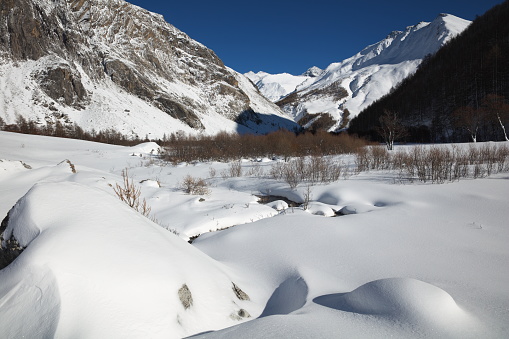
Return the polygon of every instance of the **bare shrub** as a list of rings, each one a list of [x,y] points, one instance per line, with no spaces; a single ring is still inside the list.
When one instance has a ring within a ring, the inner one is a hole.
[[[215,177],[217,173],[216,169],[213,167],[209,167],[209,177],[211,178],[215,178]]]
[[[442,183],[448,180],[453,181],[468,177],[479,178],[503,171],[508,171],[507,162],[509,151],[506,145],[497,147],[496,145],[486,144],[481,146],[470,145],[468,149],[462,149],[455,145],[450,148],[437,146],[433,146],[427,149],[421,146],[413,147],[410,152],[402,151],[396,152],[391,158],[391,169],[399,171],[400,179],[405,173],[410,180],[416,176],[422,182]]]
[[[297,187],[301,180],[301,176],[299,175],[298,166],[297,167],[298,161],[296,160],[292,160],[284,165],[283,168],[283,177],[286,183],[288,183],[291,189],[295,189]]]
[[[229,176],[232,177],[241,177],[242,175],[242,164],[240,160],[235,161],[231,162],[230,162],[228,167],[229,171]]]
[[[306,191],[304,193],[304,200],[302,206],[303,209],[306,210],[309,208],[309,203],[311,200],[312,194],[311,185],[307,185],[306,187]]]
[[[289,184],[292,189],[298,186],[300,182],[321,183],[327,183],[339,180],[342,174],[347,175],[347,171],[343,169],[343,165],[335,160],[333,157],[327,157],[312,156],[308,157],[301,157],[293,159],[286,163],[277,163],[273,164],[270,170],[270,174],[273,179],[278,180],[282,179]]]
[[[325,181],[326,182],[334,182],[339,180],[341,176],[341,175],[345,175],[346,171],[343,164],[332,159],[329,159],[328,166],[327,177]]]
[[[400,149],[395,152],[391,155],[390,169],[398,172],[398,178],[401,180],[405,178],[405,177],[411,180],[415,175],[414,171],[414,167],[412,163],[412,159],[405,150]]]
[[[370,154],[371,158],[370,165],[371,169],[380,170],[382,170],[388,168],[390,155],[389,154],[387,147],[379,146],[370,146],[369,149]]]
[[[298,157],[288,162],[287,166],[292,166],[296,172],[297,175],[299,180],[301,181],[305,180],[309,177],[310,173],[310,169],[307,162],[307,158],[305,157]]]
[[[200,161],[230,161],[235,159],[246,158],[266,157],[270,158],[281,157],[286,161],[293,157],[301,157],[311,155],[329,155],[349,153],[353,152],[357,149],[366,145],[366,141],[346,134],[335,135],[322,131],[311,133],[296,134],[292,132],[282,130],[264,135],[255,135],[247,134],[242,136],[232,133],[220,133],[215,136],[172,135],[171,137],[164,140],[162,144],[166,150],[164,159],[173,163]]]
[[[140,198],[141,194],[141,188],[135,185],[133,179],[129,177],[128,169],[124,169],[122,172],[122,176],[123,180],[122,185],[117,184],[113,189],[118,198],[123,201],[132,208],[144,215],[144,216],[149,217],[151,210],[147,203],[144,197],[142,201]]]
[[[412,149],[412,162],[415,169],[415,172],[419,180],[423,182],[427,182],[429,178],[429,169],[428,164],[426,158],[426,152],[423,146],[417,146]]]
[[[258,163],[255,163],[249,170],[247,173],[248,176],[252,176],[259,177],[263,176],[264,172],[264,170],[262,166]]]
[[[207,182],[201,178],[195,178],[188,174],[188,175],[184,177],[183,181],[181,182],[180,187],[185,192],[188,194],[195,195],[206,195],[210,193]]]
[[[371,162],[369,148],[367,147],[361,147],[356,150],[355,154],[355,158],[354,163],[355,161],[356,168],[359,173],[362,172],[367,171],[371,168],[370,163]]]
[[[280,180],[283,178],[284,168],[284,163],[279,162],[275,162],[271,167],[269,173],[272,179],[276,180]]]
[[[308,170],[304,172],[309,174],[305,178],[313,183],[320,182],[325,182],[324,178],[328,175],[327,174],[328,169],[326,161],[324,157],[316,156],[311,156],[306,165],[308,166]]]
[[[496,156],[495,156],[497,164],[497,171],[500,172],[508,172],[509,170],[509,148],[505,145],[498,147],[496,151]]]

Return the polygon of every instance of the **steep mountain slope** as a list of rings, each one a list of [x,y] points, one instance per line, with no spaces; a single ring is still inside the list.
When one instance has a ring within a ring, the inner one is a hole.
[[[375,129],[380,115],[386,110],[397,112],[405,125],[411,130],[409,141],[427,142],[460,141],[471,141],[472,137],[467,130],[475,131],[477,140],[505,140],[507,136],[504,128],[509,131],[509,112],[508,108],[509,90],[509,19],[509,1],[504,1],[476,19],[463,33],[421,64],[418,70],[413,76],[408,78],[390,94],[380,99],[361,113],[350,125],[350,132],[376,137]]]
[[[388,92],[404,79],[415,72],[418,66],[426,55],[433,54],[442,46],[466,28],[471,22],[448,14],[441,14],[432,23],[422,22],[414,26],[407,27],[404,31],[395,31],[379,42],[369,46],[355,55],[341,62],[331,64],[315,78],[308,79],[297,86],[296,90],[277,103],[283,110],[294,117],[297,122],[308,115],[329,113],[337,122],[331,129],[336,129],[340,124],[344,113],[347,108],[351,116],[355,116],[363,109]]]
[[[293,124],[279,109],[260,96],[242,76],[227,68],[212,51],[166,22],[162,16],[150,12],[121,0],[60,1],[40,0],[24,0],[16,1],[0,0],[0,7],[0,84],[3,90],[0,96],[0,116],[8,123],[14,123],[18,114],[41,123],[76,123],[86,130],[113,128],[125,134],[161,136],[165,133],[180,131],[214,133],[220,130],[250,130],[238,124],[255,120],[256,131],[265,131],[281,127],[292,128]]]

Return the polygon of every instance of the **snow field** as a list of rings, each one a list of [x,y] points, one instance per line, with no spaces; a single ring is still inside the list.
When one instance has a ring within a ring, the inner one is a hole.
[[[370,171],[328,184],[300,185],[293,190],[284,182],[270,179],[267,173],[274,162],[267,159],[256,163],[264,168],[264,176],[246,175],[254,162],[242,161],[244,177],[221,177],[228,167],[225,163],[161,164],[155,156],[157,144],[122,147],[80,141],[0,132],[0,213],[11,211],[4,238],[13,235],[27,248],[13,263],[0,271],[0,325],[6,337],[163,337],[178,338],[200,333],[199,337],[221,338],[348,337],[411,337],[498,338],[507,333],[509,271],[505,269],[509,260],[507,194],[509,182],[506,172],[483,179],[469,179],[443,184],[397,184],[389,171]],[[151,207],[158,225],[137,213],[115,197],[112,186],[122,182],[121,171],[127,168]],[[187,174],[207,180],[211,194],[203,196],[186,195],[178,185]],[[256,201],[260,193],[283,197],[301,203],[310,194],[308,211],[279,200],[265,206]],[[186,309],[180,297],[185,284],[192,295],[192,306]],[[232,288],[234,282],[250,299],[242,301]],[[69,159],[78,173],[73,173],[65,159]],[[345,163],[352,163],[352,156],[344,156]],[[200,234],[190,245],[185,240]],[[210,167],[218,173],[212,178]]]

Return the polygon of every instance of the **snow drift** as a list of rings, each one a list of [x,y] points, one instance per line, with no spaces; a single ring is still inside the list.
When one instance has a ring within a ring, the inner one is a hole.
[[[75,183],[49,183],[35,185],[10,211],[3,239],[15,238],[25,249],[13,263],[0,272],[0,325],[3,337],[94,337],[127,338],[154,337],[175,338],[206,330],[215,329],[234,324],[249,316],[247,296],[232,280],[224,267],[173,234],[163,229],[105,192]]]

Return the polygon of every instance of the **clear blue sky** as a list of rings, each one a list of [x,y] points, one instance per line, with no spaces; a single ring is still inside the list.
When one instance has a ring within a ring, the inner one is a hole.
[[[300,74],[313,65],[324,68],[333,62],[341,61],[357,53],[366,46],[381,40],[392,31],[404,29],[421,21],[431,21],[440,13],[446,13],[470,20],[482,14],[503,0],[468,0],[386,1],[326,0],[298,1],[259,0],[255,1],[229,0],[127,0],[132,3],[149,10],[163,15],[167,21],[216,52],[226,65],[242,73],[249,71],[265,71],[271,73],[283,73]]]

